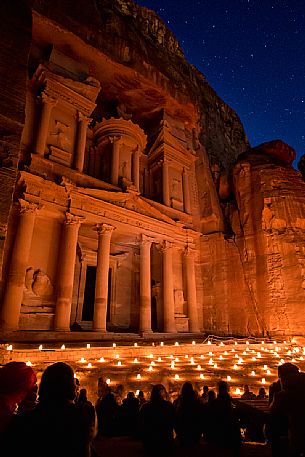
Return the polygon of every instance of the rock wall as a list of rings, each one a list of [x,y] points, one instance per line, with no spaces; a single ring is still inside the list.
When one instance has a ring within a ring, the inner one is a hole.
[[[232,169],[232,194],[228,201],[222,205],[227,217],[226,233],[218,233],[201,237],[201,261],[204,298],[203,312],[206,331],[237,334],[278,335],[304,334],[305,324],[304,310],[305,299],[305,184],[300,173],[290,166],[295,157],[294,150],[281,141],[276,140],[248,151],[240,157]]]
[[[32,5],[35,11],[57,22],[84,40],[87,44],[100,50],[114,60],[133,69],[138,73],[155,82],[179,101],[192,101],[197,107],[200,113],[201,139],[212,162],[219,163],[223,168],[228,168],[241,152],[245,151],[249,146],[243,127],[236,113],[220,99],[200,72],[186,61],[181,48],[171,31],[167,29],[162,20],[152,11],[137,5],[131,0],[78,0],[77,5],[72,1],[53,1],[51,7],[49,2],[44,0],[32,0]]]
[[[0,89],[1,93],[0,102],[0,279],[2,275],[2,267],[5,262],[4,259],[8,254],[12,234],[7,234],[7,226],[12,204],[17,172],[21,136],[25,120],[25,106],[28,56],[31,43],[31,10],[21,1],[16,4],[8,0],[3,0],[0,5],[1,24],[0,35],[1,39],[0,56]],[[0,281],[0,297],[2,288],[2,281]]]

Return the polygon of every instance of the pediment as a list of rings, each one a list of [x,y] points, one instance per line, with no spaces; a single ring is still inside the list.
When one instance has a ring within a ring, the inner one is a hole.
[[[151,205],[150,203],[143,199],[140,195],[135,192],[114,192],[98,189],[94,189],[80,188],[76,188],[78,193],[94,198],[98,200],[101,200],[119,207],[138,213],[169,224],[176,226],[176,222]]]

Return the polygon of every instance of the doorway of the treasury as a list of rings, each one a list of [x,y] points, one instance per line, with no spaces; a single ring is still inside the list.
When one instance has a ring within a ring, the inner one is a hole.
[[[86,271],[84,295],[82,308],[81,319],[81,325],[82,329],[86,330],[92,328],[94,312],[95,291],[96,279],[96,274],[97,266],[87,265]],[[108,278],[108,293],[107,302],[106,321],[107,327],[111,322],[111,299],[112,283],[113,269],[109,267]]]

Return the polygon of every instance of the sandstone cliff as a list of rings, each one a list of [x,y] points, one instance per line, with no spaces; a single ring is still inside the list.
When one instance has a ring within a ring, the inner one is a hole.
[[[32,0],[32,6],[35,11],[57,22],[80,37],[88,44],[100,50],[116,61],[134,70],[147,78],[157,82],[159,86],[179,100],[187,102],[190,98],[198,108],[200,115],[200,124],[202,129],[201,138],[209,156],[211,162],[215,162],[226,168],[249,146],[243,127],[236,113],[220,99],[201,73],[193,66],[187,62],[179,45],[174,36],[159,17],[152,11],[137,5],[131,0],[80,0],[76,3],[71,0],[49,2],[40,0]],[[162,108],[162,99],[158,108]]]
[[[5,241],[7,237],[7,225],[11,208],[17,173],[17,166],[19,157],[21,136],[25,120],[25,111],[27,68],[27,63],[31,42],[31,10],[21,3],[16,7],[15,2],[5,1],[0,4],[1,23],[0,76],[0,87],[1,91],[0,104],[0,278],[2,275],[2,271]]]

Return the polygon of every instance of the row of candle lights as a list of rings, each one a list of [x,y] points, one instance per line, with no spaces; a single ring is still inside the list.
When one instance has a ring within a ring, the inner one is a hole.
[[[295,347],[287,347],[287,342],[279,343],[273,341],[273,349],[268,349],[262,340],[260,350],[250,349],[250,343],[246,341],[246,348],[242,353],[243,358],[234,348],[238,343],[234,342],[232,349],[223,351],[220,355],[210,351],[206,353],[207,357],[202,354],[198,356],[190,356],[187,354],[180,358],[171,354],[162,357],[151,354],[142,357],[150,360],[148,366],[145,360],[141,360],[137,357],[132,359],[127,357],[123,361],[118,353],[113,357],[106,360],[103,356],[94,361],[99,364],[103,364],[109,368],[113,367],[120,369],[126,367],[132,363],[141,365],[141,369],[147,370],[149,373],[158,372],[158,368],[167,363],[170,370],[174,371],[172,378],[175,381],[183,380],[184,376],[178,375],[177,370],[188,370],[187,366],[197,366],[193,368],[199,373],[197,379],[204,380],[209,378],[206,374],[202,373],[203,369],[202,364],[206,364],[213,372],[212,377],[216,376],[217,371],[232,369],[236,371],[243,369],[243,365],[253,364],[266,357],[270,358],[272,355],[277,361],[277,365],[285,364],[284,355],[284,351],[286,351],[285,355],[289,356],[291,362],[296,362],[296,358],[300,361],[304,361],[305,348]],[[266,363],[255,371],[253,369],[247,373],[244,372],[243,376],[249,376],[259,378],[258,370],[264,375],[258,382],[263,386],[267,383],[266,378],[277,375],[271,371]],[[75,362],[84,368],[91,369],[96,368],[93,360],[88,361],[83,357]],[[134,378],[136,381],[143,380],[143,374],[137,373]],[[243,391],[237,386],[233,394],[239,395]],[[234,381],[231,375],[222,376],[229,382]],[[12,345],[8,345],[6,350],[13,350]],[[65,344],[63,344],[60,350],[66,350]],[[85,348],[91,349],[91,345],[88,343]],[[111,384],[110,378],[106,379],[107,384]],[[44,346],[40,345],[38,349],[42,351]],[[228,366],[227,365],[233,358],[232,365]],[[33,366],[30,360],[26,365]],[[179,342],[175,342],[174,346],[179,346]],[[225,363],[226,366],[219,366],[219,360],[220,364]],[[225,346],[222,341],[218,346]],[[164,346],[164,342],[160,342],[160,346]],[[134,347],[139,347],[137,343],[134,343]],[[115,349],[117,343],[112,343]],[[200,358],[200,365],[196,360]],[[192,345],[197,344],[193,340]],[[212,344],[209,340],[206,344]],[[217,355],[217,361],[214,360]],[[279,353],[283,354],[280,357]]]

